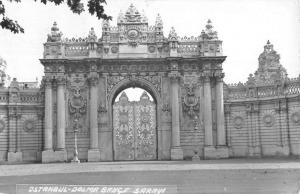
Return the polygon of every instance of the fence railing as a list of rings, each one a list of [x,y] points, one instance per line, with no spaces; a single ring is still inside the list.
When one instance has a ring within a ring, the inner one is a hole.
[[[280,83],[273,83],[269,82],[262,85],[247,85],[246,83],[230,84],[226,85],[224,88],[224,95],[225,99],[230,100],[241,100],[251,98],[263,98],[281,96],[295,95],[300,94],[300,77],[296,78],[284,80]]]

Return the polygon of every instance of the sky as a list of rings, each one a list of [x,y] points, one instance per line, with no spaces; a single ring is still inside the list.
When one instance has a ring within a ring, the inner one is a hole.
[[[223,40],[223,53],[227,58],[223,65],[225,76],[225,82],[230,83],[245,82],[249,74],[255,72],[258,67],[258,55],[263,52],[263,47],[269,39],[274,46],[274,49],[281,55],[281,63],[287,70],[289,77],[298,77],[300,73],[300,5],[299,0],[184,0],[107,0],[107,4],[105,7],[105,12],[113,17],[111,24],[115,26],[117,17],[120,10],[126,11],[130,4],[133,3],[139,11],[144,10],[149,21],[149,25],[153,25],[157,14],[160,13],[164,24],[164,34],[167,38],[172,25],[179,36],[199,36],[208,19],[211,19],[220,39]],[[80,15],[74,14],[70,11],[66,5],[56,6],[50,3],[46,5],[40,3],[33,0],[23,0],[22,3],[11,3],[4,1],[6,4],[6,15],[13,19],[18,21],[25,29],[25,34],[14,34],[9,31],[0,29],[0,57],[7,61],[7,72],[11,77],[15,77],[20,81],[35,81],[36,77],[41,80],[43,73],[43,67],[39,61],[43,56],[43,44],[46,40],[54,21],[56,21],[64,37],[86,37],[91,27],[94,27],[99,39],[101,35],[101,22],[95,17],[86,12]]]

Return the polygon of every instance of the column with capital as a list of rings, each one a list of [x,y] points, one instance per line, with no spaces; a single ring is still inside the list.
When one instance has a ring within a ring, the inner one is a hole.
[[[53,124],[53,111],[52,106],[53,108],[52,90],[52,84],[51,79],[49,79],[45,81],[45,105],[44,123],[44,151],[49,150],[53,150],[53,142],[52,138]]]
[[[209,147],[213,146],[212,127],[212,111],[211,86],[211,80],[210,76],[205,76],[203,77],[204,89],[204,119],[205,137],[205,147]]]
[[[65,161],[67,160],[66,156],[67,158],[65,147],[65,135],[66,121],[65,116],[66,118],[66,112],[65,105],[66,107],[65,96],[65,90],[66,80],[64,76],[60,76],[56,78],[57,86],[57,143],[55,153],[55,160],[58,161]]]
[[[52,80],[50,77],[46,77],[44,80],[45,95],[44,114],[44,145],[42,155],[42,162],[50,162],[52,161],[53,153],[53,127],[53,101],[52,97],[53,93],[52,84]]]
[[[89,162],[93,162],[100,161],[99,141],[98,134],[98,113],[97,109],[98,105],[98,100],[97,96],[98,92],[98,82],[99,80],[98,75],[95,71],[90,74],[89,80],[90,90],[90,97],[89,114],[90,136],[90,146],[88,152],[88,160]]]
[[[216,92],[216,113],[217,119],[216,117],[217,125],[217,141],[216,158],[228,158],[229,156],[229,152],[228,147],[226,143],[225,121],[224,116],[224,104],[223,87],[223,83],[224,73],[220,72],[216,72],[215,74],[216,82],[216,88],[215,86]]]
[[[223,90],[223,80],[224,74],[222,73],[216,77],[216,104],[217,122],[217,146],[225,146],[226,144],[225,130],[224,113],[224,109]]]
[[[183,153],[182,149],[180,145],[180,122],[179,105],[180,107],[179,100],[179,82],[180,76],[178,72],[174,72],[176,73],[172,73],[169,75],[171,79],[171,104],[172,124],[172,129],[171,156],[171,160],[182,160],[183,158]]]

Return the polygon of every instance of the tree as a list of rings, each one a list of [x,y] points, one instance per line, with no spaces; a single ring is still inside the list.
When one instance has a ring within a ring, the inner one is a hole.
[[[5,7],[3,2],[4,0],[0,0],[0,26],[4,29],[10,30],[11,32],[16,33],[24,33],[24,30],[22,26],[18,24],[18,22],[13,20],[6,16],[5,11]],[[91,15],[96,15],[97,19],[111,20],[112,18],[113,17],[109,16],[105,13],[104,14],[104,9],[103,4],[106,4],[106,0],[88,0],[87,3],[88,10]],[[84,3],[82,3],[82,0],[34,0],[35,2],[38,1],[46,5],[48,3],[53,3],[56,5],[61,5],[62,3],[66,3],[67,5],[73,13],[79,14],[86,10],[84,8]],[[6,0],[8,2],[16,2],[20,4],[21,0]],[[1,17],[2,15],[2,19],[1,21]]]

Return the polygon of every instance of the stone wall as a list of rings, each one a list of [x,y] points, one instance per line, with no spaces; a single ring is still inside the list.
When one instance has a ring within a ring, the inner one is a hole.
[[[293,79],[288,79],[284,80],[280,83],[274,84],[269,83],[257,85],[243,84],[231,85],[224,88],[226,94],[225,99],[225,114],[227,137],[227,141],[229,148],[231,157],[250,157],[273,156],[280,156],[299,155],[300,151],[299,147],[300,143],[300,77]]]
[[[41,161],[41,152],[43,148],[43,144],[42,140],[43,134],[42,130],[43,128],[43,94],[41,93],[39,88],[27,88],[19,87],[18,81],[13,80],[8,88],[0,87],[0,161]]]

